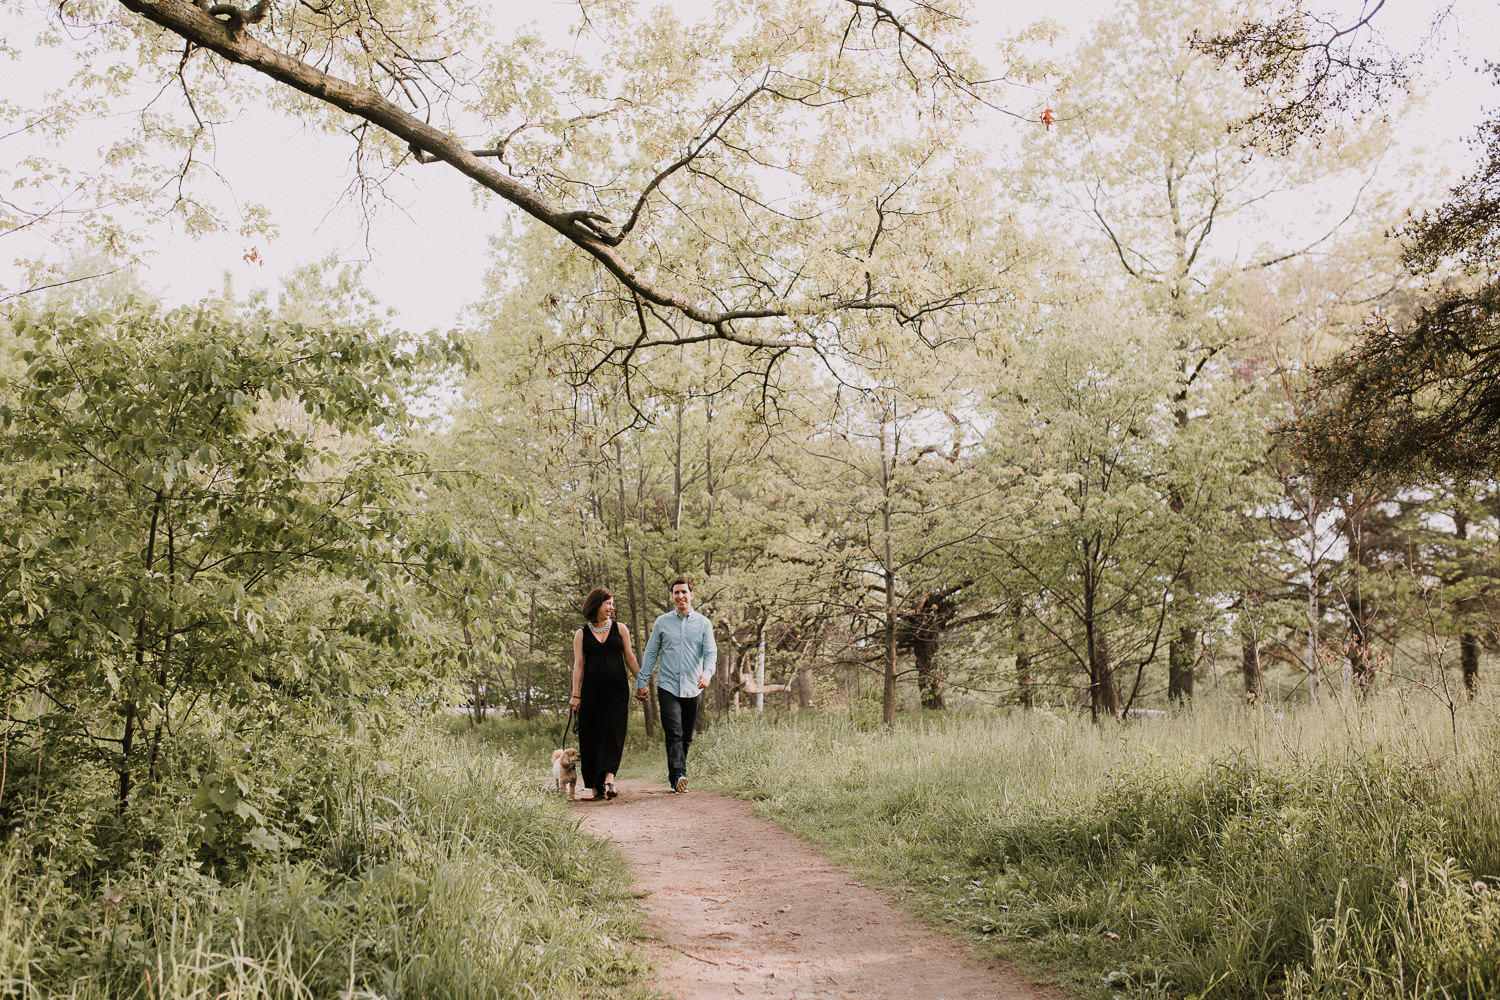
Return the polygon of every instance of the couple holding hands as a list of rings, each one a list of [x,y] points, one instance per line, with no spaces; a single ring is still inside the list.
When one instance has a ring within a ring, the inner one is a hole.
[[[628,629],[614,619],[615,601],[609,589],[597,588],[588,593],[582,608],[587,625],[575,632],[571,706],[577,713],[581,780],[600,799],[616,798],[615,779],[622,755],[627,728],[631,678],[636,677],[635,697],[645,702],[649,677],[656,673],[656,690],[666,748],[669,787],[674,794],[687,791],[686,762],[702,694],[715,672],[717,653],[711,621],[692,609],[692,584],[680,577],[669,585],[673,609],[656,618],[643,656],[644,670],[636,661]]]

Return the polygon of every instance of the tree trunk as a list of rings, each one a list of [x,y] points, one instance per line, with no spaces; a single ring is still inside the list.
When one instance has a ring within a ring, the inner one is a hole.
[[[1035,680],[1033,676],[1031,656],[1026,633],[1022,623],[1022,610],[1018,601],[1014,611],[1015,625],[1014,635],[1017,651],[1015,658],[1015,669],[1017,688],[1017,699],[1019,704],[1026,709],[1035,709]]]
[[[756,682],[758,686],[764,686],[765,680],[765,643],[766,623],[763,619],[759,629],[756,670]],[[756,712],[764,712],[764,693],[756,692]]]
[[[1245,638],[1242,645],[1241,669],[1246,702],[1252,707],[1258,705],[1263,697],[1261,666],[1257,645],[1253,639]]]
[[[622,444],[617,438],[615,446],[618,487],[618,515],[625,567],[626,588],[633,650],[639,660],[647,640],[641,629],[641,608],[640,599],[644,594],[637,591],[635,560],[627,521],[627,505]],[[648,696],[653,692],[648,692],[645,715],[645,726],[648,739],[655,739],[651,709],[653,699]]]
[[[131,701],[125,707],[125,717],[121,742],[121,759],[118,771],[118,810],[123,813],[127,806],[132,788],[130,760],[137,724],[137,708],[135,702]]]
[[[856,657],[851,654],[846,654],[844,675],[845,695],[847,703],[852,706],[858,703],[861,696],[862,686],[862,666]]]
[[[934,665],[935,653],[939,645],[935,634],[926,628],[920,628],[912,643],[922,704],[923,709],[945,710],[946,706],[942,690],[942,680]]]
[[[1477,692],[1479,677],[1479,646],[1476,636],[1472,632],[1465,630],[1460,637],[1461,668],[1463,684],[1468,697],[1472,698]],[[1461,542],[1468,539],[1469,518],[1465,510],[1459,509],[1454,511],[1455,532],[1456,538]],[[1460,600],[1456,609],[1461,616],[1465,614],[1468,602]],[[1464,555],[1463,547],[1459,547],[1460,566]]]
[[[893,598],[889,597],[884,618],[884,660],[882,706],[882,721],[887,728],[894,727],[896,707],[897,660],[897,621]],[[895,576],[894,571],[888,569],[885,576],[888,595],[894,592]],[[891,543],[888,534],[886,541],[887,558],[889,563]]]
[[[794,675],[793,686],[797,696],[799,708],[807,709],[814,707],[815,691],[811,670],[800,669]]]
[[[1096,536],[1083,540],[1081,548],[1083,613],[1082,617],[1089,682],[1088,696],[1091,720],[1097,722],[1102,711],[1114,717],[1118,717],[1119,699],[1107,638],[1102,630],[1096,602],[1101,584],[1100,556],[1101,546]]]
[[[169,689],[168,665],[172,662],[174,638],[172,631],[167,629],[158,665],[157,680],[160,707],[149,748],[147,775],[150,783],[154,788],[158,781],[160,756],[166,730],[165,724],[172,695]],[[167,556],[168,578],[176,586],[175,527],[170,516],[167,520]]]
[[[1168,699],[1172,702],[1181,704],[1192,699],[1194,691],[1194,672],[1197,642],[1198,637],[1196,631],[1188,627],[1182,627],[1177,636],[1169,642],[1168,664],[1169,670]]]
[[[1168,643],[1168,701],[1179,706],[1192,699],[1194,686],[1194,670],[1197,648],[1197,633],[1185,624]],[[1170,292],[1173,303],[1171,311],[1174,322],[1181,324],[1186,322],[1185,305],[1182,300],[1185,281],[1191,265],[1186,243],[1186,234],[1182,227],[1174,159],[1169,167],[1167,182],[1177,255],[1177,280],[1173,281]],[[1173,417],[1179,434],[1184,433],[1190,422],[1188,404],[1188,382],[1184,381],[1181,387],[1173,396]],[[1180,485],[1171,491],[1168,505],[1173,514],[1180,516],[1186,508],[1187,496],[1184,487]],[[1181,574],[1174,590],[1183,597],[1196,593],[1193,571],[1189,569]],[[1192,359],[1184,352],[1182,366],[1185,378],[1191,375]],[[1183,341],[1179,345],[1185,352],[1189,342]]]
[[[171,701],[171,695],[168,688],[167,664],[171,662],[173,642],[173,636],[169,631],[164,643],[161,665],[157,677],[160,693],[161,707],[150,743],[148,767],[148,780],[154,788],[159,780],[159,767],[164,739],[166,733],[165,720],[167,716],[167,707]]]
[[[523,676],[524,686],[521,694],[520,705],[521,719],[531,720],[533,710],[532,691],[534,680],[533,675],[536,651],[537,617],[536,595],[534,589],[529,591],[528,638],[528,653]]]
[[[654,691],[648,685],[647,696],[645,703],[644,722],[646,735],[651,744],[656,745],[656,728],[658,708]],[[639,593],[643,603],[646,592],[644,559],[638,568],[639,578]],[[637,633],[638,637],[637,641],[641,643],[642,652],[649,637],[639,638],[640,633]],[[643,606],[642,624],[644,625],[645,615]]]
[[[1321,678],[1319,640],[1319,626],[1321,615],[1317,572],[1313,554],[1316,553],[1316,526],[1317,504],[1310,496],[1308,503],[1308,546],[1309,558],[1307,578],[1308,595],[1307,668],[1310,700],[1316,700],[1319,696]]]
[[[118,808],[122,812],[126,809],[132,788],[131,755],[139,722],[139,705],[132,699],[125,704],[123,713],[124,717],[121,741],[121,755],[118,770]],[[149,573],[154,567],[159,524],[165,511],[162,499],[159,495],[153,508],[144,558],[144,570]],[[137,623],[134,660],[138,673],[144,674],[148,636],[148,624],[143,612]]]
[[[894,563],[891,510],[893,462],[887,455],[887,416],[883,412],[880,430],[880,478],[882,490],[883,576],[885,591],[884,639],[885,661],[882,707],[882,721],[887,728],[894,728],[896,706],[897,622],[896,589],[896,571]]]
[[[706,508],[704,525],[707,530],[712,527],[715,504],[715,489],[712,448],[713,440],[713,407],[710,401],[706,406],[705,463]],[[705,578],[713,574],[713,550],[710,530],[707,534],[710,540],[705,546],[703,554],[703,570]]]
[[[1480,651],[1478,639],[1473,632],[1463,632],[1460,637],[1461,662],[1463,685],[1468,696],[1472,698],[1477,693],[1480,676]]]
[[[471,710],[469,714],[471,727],[484,722],[485,712],[485,702],[482,690],[482,679],[480,673],[476,671],[471,674]]]
[[[469,654],[471,686],[471,709],[469,716],[471,727],[483,722],[485,718],[487,701],[483,672],[473,667],[472,646],[472,633],[466,624],[461,631],[465,649]]]
[[[684,404],[680,399],[676,405],[675,422],[674,483],[673,491],[675,507],[674,522],[674,541],[680,546],[681,542],[682,520],[684,500],[682,467],[683,463],[683,418]]]
[[[1356,596],[1349,599],[1347,613],[1350,636],[1349,656],[1353,683],[1358,694],[1369,690],[1374,679],[1374,667],[1369,630],[1371,624],[1368,603],[1363,598]]]
[[[1120,707],[1118,691],[1114,676],[1114,669],[1106,637],[1101,633],[1093,633],[1090,643],[1090,699],[1091,715],[1096,721],[1101,711],[1113,717],[1118,717]]]

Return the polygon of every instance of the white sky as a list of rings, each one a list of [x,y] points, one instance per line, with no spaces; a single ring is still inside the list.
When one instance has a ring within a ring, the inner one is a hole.
[[[476,204],[471,185],[445,165],[409,165],[388,185],[398,204],[381,207],[365,239],[358,208],[340,200],[348,179],[349,140],[312,132],[284,119],[247,114],[244,120],[219,128],[215,165],[240,201],[266,204],[280,229],[279,238],[256,248],[265,266],[249,264],[241,258],[250,247],[234,234],[160,240],[143,276],[146,284],[173,301],[191,301],[220,289],[227,270],[241,294],[256,286],[275,288],[282,273],[332,254],[345,261],[368,261],[366,281],[386,303],[397,307],[401,324],[414,329],[453,326],[459,309],[478,297],[488,261],[487,237],[499,231],[508,208],[489,195]],[[1500,5],[1491,0],[1457,0],[1453,28],[1438,49],[1458,55],[1447,67],[1429,66],[1433,96],[1409,137],[1446,161],[1469,163],[1461,142],[1479,121],[1482,106],[1500,106],[1500,98],[1476,70],[1484,58],[1500,58]],[[1077,37],[1112,4],[1111,0],[1054,0],[1042,6],[1008,0],[977,0],[974,17],[982,35],[997,38],[1039,16],[1053,17]],[[496,20],[514,25],[533,19],[558,33],[576,8],[570,0],[497,1]],[[1389,3],[1398,39],[1425,33],[1431,4]],[[6,76],[26,72],[24,62],[0,64],[0,93],[13,94],[22,89]],[[0,263],[0,288],[11,282]],[[692,9],[691,0],[676,0],[682,9]],[[8,259],[15,248],[0,246]]]

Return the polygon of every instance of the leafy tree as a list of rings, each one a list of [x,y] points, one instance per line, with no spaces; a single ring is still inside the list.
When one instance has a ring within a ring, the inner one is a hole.
[[[26,372],[5,380],[0,413],[5,449],[16,464],[7,472],[0,535],[0,656],[8,718],[73,758],[102,763],[116,773],[122,807],[201,705],[213,705],[251,723],[273,720],[292,704],[323,708],[432,680],[426,669],[458,656],[433,629],[420,593],[441,591],[439,603],[462,623],[475,614],[466,581],[484,577],[484,566],[467,537],[421,513],[420,498],[434,487],[433,470],[405,440],[410,421],[403,384],[424,366],[463,364],[465,355],[457,342],[374,335],[367,327],[308,327],[263,316],[233,319],[210,307],[169,311],[130,302],[86,315],[45,314],[21,320]]]
[[[964,48],[959,4],[862,0],[724,2],[688,25],[664,8],[636,18],[631,4],[586,4],[574,37],[559,45],[534,35],[493,38],[486,4],[377,4],[347,9],[272,4],[204,6],[191,0],[92,0],[58,10],[46,30],[49,42],[71,49],[91,69],[74,82],[80,91],[118,99],[140,90],[156,97],[139,130],[142,149],[164,133],[187,190],[215,122],[227,120],[237,105],[271,105],[355,138],[355,191],[378,200],[384,171],[442,162],[586,255],[616,287],[620,313],[640,322],[607,348],[611,363],[627,363],[653,347],[724,338],[778,357],[789,349],[828,350],[840,327],[825,318],[842,311],[881,313],[920,333],[935,312],[995,297],[985,269],[930,266],[933,239],[953,240],[972,230],[965,183],[974,171],[959,139],[975,111],[998,98],[1004,77],[1028,71],[1013,50],[1001,72],[986,71]]]
[[[465,379],[453,426],[427,442],[441,463],[464,473],[435,501],[493,545],[497,561],[516,582],[527,609],[526,640],[514,649],[514,674],[498,686],[519,711],[528,713],[551,702],[564,683],[580,599],[589,588],[602,585],[616,590],[621,618],[643,636],[656,610],[665,610],[665,582],[684,572],[695,578],[698,605],[730,624],[735,612],[720,599],[726,577],[746,554],[746,529],[725,519],[724,500],[754,468],[740,461],[744,422],[738,409],[746,390],[716,387],[725,349],[714,345],[662,359],[630,375],[608,366],[581,377],[570,374],[589,364],[590,350],[578,344],[579,330],[635,320],[618,316],[599,276],[545,234],[531,231],[499,250],[491,295],[475,308],[478,368]]]
[[[899,655],[903,646],[914,651],[923,705],[942,709],[941,672],[932,660],[942,634],[957,623],[959,594],[975,584],[974,556],[981,538],[998,533],[1015,512],[977,462],[979,437],[972,420],[974,353],[959,344],[930,355],[889,350],[883,372],[873,384],[821,386],[819,409],[808,412],[799,456],[790,457],[776,486],[801,513],[803,524],[790,528],[783,552],[806,571],[817,566],[815,599],[825,615],[850,621],[850,657],[880,662],[883,722],[894,725]]]
[[[1400,228],[1403,265],[1427,287],[1415,289],[1416,305],[1374,310],[1357,344],[1315,370],[1312,402],[1288,424],[1290,451],[1311,467],[1318,490],[1327,495],[1353,495],[1414,485],[1462,494],[1469,483],[1487,491],[1499,456],[1492,437],[1500,414],[1500,368],[1495,367],[1497,299],[1495,280],[1500,212],[1500,120],[1492,116],[1477,131],[1482,165],[1451,190],[1448,202]],[[1412,82],[1411,63],[1425,44],[1406,54],[1392,53],[1380,35],[1383,1],[1330,17],[1314,15],[1303,2],[1288,5],[1271,18],[1250,20],[1234,31],[1198,39],[1197,44],[1224,61],[1233,63],[1265,98],[1261,107],[1241,125],[1246,145],[1281,152],[1320,138],[1331,124],[1343,124],[1352,109],[1371,106]],[[1477,644],[1465,630],[1465,680],[1478,678]]]
[[[1295,146],[1322,139],[1336,120],[1375,108],[1388,91],[1410,85],[1413,58],[1395,53],[1384,42],[1376,25],[1388,0],[1375,0],[1345,7],[1344,12],[1314,9],[1302,0],[1278,6],[1270,16],[1245,18],[1232,27],[1203,25],[1193,31],[1193,47],[1240,70],[1247,89],[1258,95],[1257,106],[1233,126],[1248,146],[1285,154]]]
[[[867,652],[889,648],[864,628],[880,618],[865,556],[847,519],[868,515],[869,488],[880,462],[872,421],[880,397],[901,396],[900,413],[886,421],[902,435],[890,483],[897,531],[893,558],[906,561],[925,542],[964,530],[942,486],[907,490],[962,449],[950,447],[949,434],[965,403],[959,387],[973,352],[961,330],[944,323],[938,339],[957,343],[920,349],[905,343],[896,323],[850,315],[839,342],[868,344],[864,356],[780,357],[752,346],[722,343],[659,354],[648,364],[619,368],[603,363],[611,346],[637,326],[638,316],[620,306],[610,285],[546,233],[530,229],[507,244],[498,256],[492,295],[478,309],[480,371],[465,386],[466,404],[444,450],[486,475],[472,485],[495,498],[461,500],[481,518],[475,528],[498,542],[512,574],[537,596],[539,673],[550,649],[574,628],[576,595],[597,584],[612,586],[639,630],[647,627],[667,580],[682,572],[695,578],[697,603],[721,628],[726,679],[767,633],[770,643],[837,652],[868,639]],[[893,621],[914,612],[928,591],[917,592],[918,567],[902,571]],[[503,483],[520,487],[530,498],[520,518],[509,518]],[[957,543],[938,546],[926,561],[951,560]],[[929,627],[916,639],[925,653],[936,648],[937,636]],[[992,261],[1007,262],[1015,254],[996,241]],[[935,440],[920,425],[935,420],[941,426]],[[952,581],[930,582],[935,593]],[[856,484],[859,469],[873,477]]]
[[[1240,638],[1256,643],[1254,661],[1259,671],[1267,662],[1280,662],[1303,672],[1309,695],[1321,693],[1325,662],[1324,634],[1360,571],[1354,568],[1344,529],[1364,508],[1397,499],[1390,491],[1366,491],[1360,497],[1319,490],[1308,467],[1273,437],[1261,462],[1261,470],[1279,483],[1280,500],[1267,506],[1245,511],[1241,523],[1244,556],[1225,584],[1240,618],[1253,618],[1254,628],[1240,627]],[[1328,252],[1305,256],[1245,277],[1237,295],[1239,317],[1246,333],[1233,361],[1236,378],[1256,392],[1255,419],[1266,428],[1299,416],[1310,402],[1305,391],[1309,371],[1350,344],[1372,304],[1394,309],[1407,297],[1391,245],[1380,232],[1354,230],[1332,241]]]
[[[1295,447],[1316,467],[1323,487],[1332,493],[1377,482],[1477,481],[1493,478],[1497,455],[1493,431],[1500,423],[1500,368],[1495,363],[1500,295],[1494,274],[1500,255],[1500,118],[1492,116],[1477,129],[1481,166],[1451,190],[1448,201],[1402,228],[1404,264],[1412,274],[1432,282],[1416,312],[1372,315],[1360,343],[1317,371],[1320,404],[1294,426]],[[1352,106],[1369,105],[1410,82],[1409,58],[1390,53],[1378,33],[1384,2],[1363,6],[1342,21],[1314,15],[1303,2],[1292,4],[1270,19],[1252,19],[1234,31],[1201,38],[1196,43],[1220,59],[1235,64],[1266,99],[1262,107],[1242,123],[1249,142],[1264,142],[1277,151],[1291,150],[1298,138],[1320,137],[1330,122],[1341,122]]]
[[[1234,560],[1233,528],[1241,512],[1265,501],[1267,481],[1251,474],[1262,443],[1259,427],[1220,403],[1238,390],[1232,378],[1207,379],[1203,391],[1208,415],[1183,428],[1164,402],[1185,377],[1172,324],[1142,307],[1094,300],[1044,316],[1000,394],[990,402],[994,429],[985,442],[990,460],[1025,470],[1033,508],[1011,534],[993,539],[993,584],[1013,596],[1029,633],[1048,635],[1064,660],[1063,672],[1086,677],[1090,710],[1096,718],[1129,708],[1141,692],[1145,669],[1157,659],[1168,636],[1180,628],[1201,629],[1216,613],[1211,603],[1178,600],[1178,586],[1192,558],[1211,584],[1222,578],[1223,567]]]
[[[1422,216],[1408,228],[1404,262],[1415,273],[1437,279],[1414,316],[1371,316],[1359,345],[1320,368],[1315,377],[1320,404],[1293,428],[1298,452],[1315,465],[1325,489],[1336,491],[1376,480],[1423,483],[1451,479],[1466,482],[1489,482],[1500,467],[1500,449],[1495,442],[1500,423],[1500,260],[1500,121],[1497,117],[1482,127],[1486,163],[1453,190],[1448,203]]]
[[[1348,221],[1358,203],[1333,209],[1313,202],[1315,183],[1362,163],[1378,135],[1345,135],[1338,149],[1302,151],[1298,157],[1267,161],[1245,158],[1230,127],[1251,112],[1251,93],[1188,43],[1191,32],[1230,24],[1221,6],[1201,0],[1134,0],[1113,10],[1084,41],[1056,101],[1057,126],[1031,141],[1027,169],[1028,191],[1076,222],[1085,237],[1085,254],[1140,291],[1170,324],[1182,370],[1163,399],[1181,429],[1206,412],[1205,400],[1217,391],[1207,384],[1245,353],[1248,329],[1242,318],[1244,277],[1298,260]],[[1168,685],[1174,700],[1191,697],[1200,638],[1188,617],[1168,641]],[[1295,192],[1303,196],[1299,217],[1305,230],[1321,221],[1324,230],[1267,240],[1268,205]],[[1201,601],[1204,571],[1190,548],[1173,596],[1179,607]],[[1243,409],[1241,420],[1264,419],[1250,391],[1242,398],[1217,392],[1221,404]],[[1244,255],[1237,244],[1253,226],[1263,243]],[[1166,500],[1174,509],[1185,501],[1175,493]]]

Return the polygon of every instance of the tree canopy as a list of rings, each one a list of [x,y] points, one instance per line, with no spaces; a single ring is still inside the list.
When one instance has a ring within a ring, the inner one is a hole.
[[[1295,452],[1314,466],[1321,488],[1335,494],[1379,482],[1485,481],[1493,478],[1500,461],[1494,430],[1500,426],[1500,365],[1495,360],[1500,332],[1500,117],[1492,116],[1478,126],[1473,143],[1480,155],[1480,166],[1450,190],[1447,202],[1424,212],[1400,228],[1405,268],[1426,283],[1413,304],[1372,314],[1359,343],[1315,372],[1316,403],[1290,427]],[[1266,103],[1241,123],[1248,141],[1283,152],[1321,137],[1329,125],[1411,83],[1410,62],[1423,53],[1393,54],[1380,37],[1382,0],[1339,19],[1314,14],[1306,3],[1296,3],[1271,20],[1251,20],[1234,31],[1198,38],[1203,49],[1238,66],[1249,85],[1261,90]]]
[[[988,70],[966,49],[960,5],[852,0],[720,4],[700,21],[686,24],[665,8],[639,17],[626,4],[585,4],[575,36],[565,47],[535,34],[495,38],[483,4],[367,4],[352,8],[209,5],[182,0],[124,0],[70,5],[58,10],[49,40],[75,48],[89,65],[72,83],[80,94],[159,91],[140,120],[139,150],[162,147],[180,174],[175,208],[184,209],[206,148],[238,104],[270,104],[352,136],[355,191],[377,199],[385,173],[444,163],[588,256],[612,281],[605,362],[628,365],[656,347],[724,338],[776,357],[790,349],[859,351],[867,335],[854,330],[889,323],[931,340],[936,315],[1004,295],[993,266],[1005,232],[965,211],[985,172],[963,135],[977,109],[998,106],[1006,79],[1030,72],[1015,48],[1000,54],[1000,70]],[[833,323],[828,317],[842,312],[871,316],[870,324]],[[60,87],[52,97],[71,108],[83,99]]]

